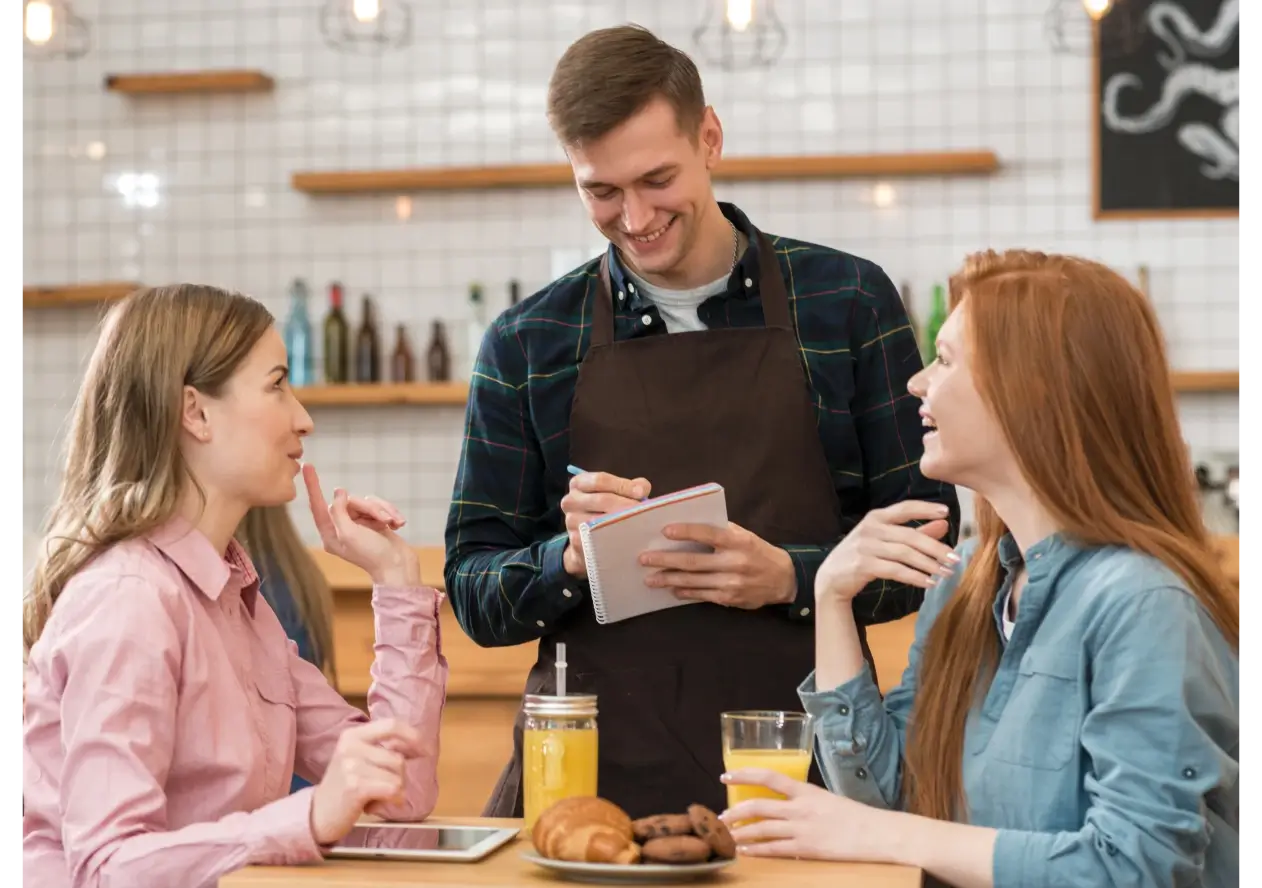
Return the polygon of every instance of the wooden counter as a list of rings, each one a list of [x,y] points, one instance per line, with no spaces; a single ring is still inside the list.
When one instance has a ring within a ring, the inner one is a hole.
[[[402,888],[406,886],[429,886],[433,888],[482,888],[486,886],[577,885],[584,883],[562,882],[540,867],[521,858],[522,852],[532,849],[528,838],[520,837],[478,863],[413,863],[367,860],[328,860],[310,867],[250,867],[220,879],[220,888],[279,888],[283,886],[317,886],[321,888]],[[924,874],[917,868],[870,864],[853,864],[744,858],[715,877],[704,881],[670,883],[677,885],[776,888],[841,888],[858,885],[867,888],[921,888]],[[467,818],[435,818],[434,823],[520,826],[520,821]]]

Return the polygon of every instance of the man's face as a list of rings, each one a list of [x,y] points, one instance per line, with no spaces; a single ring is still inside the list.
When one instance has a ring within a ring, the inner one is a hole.
[[[722,128],[712,109],[707,108],[695,140],[679,128],[673,108],[665,99],[658,98],[608,134],[589,144],[567,147],[578,188],[592,221],[640,276],[669,280],[689,254],[697,238],[701,215],[712,200],[710,172],[721,156]]]

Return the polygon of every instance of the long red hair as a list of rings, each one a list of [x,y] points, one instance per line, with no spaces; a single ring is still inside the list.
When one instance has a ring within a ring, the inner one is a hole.
[[[1159,323],[1147,299],[1121,276],[1101,264],[1077,258],[1023,251],[971,254],[950,282],[951,309],[967,302],[966,333],[975,385],[997,421],[1024,477],[1068,538],[1087,546],[1123,545],[1159,560],[1180,576],[1232,645],[1238,645],[1238,597],[1217,562],[1204,523],[1176,413],[1175,398]],[[1007,530],[993,508],[979,496],[976,500],[977,546],[953,593],[927,636],[909,728],[904,775],[904,807],[914,813],[951,821],[966,815],[962,778],[965,724],[969,713],[993,677],[1000,650],[991,614],[1000,581],[999,541]]]

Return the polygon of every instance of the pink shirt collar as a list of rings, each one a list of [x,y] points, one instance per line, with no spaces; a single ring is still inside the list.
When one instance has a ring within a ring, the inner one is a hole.
[[[194,587],[212,601],[220,598],[232,579],[240,590],[242,601],[253,618],[259,585],[259,577],[248,554],[235,538],[231,540],[225,555],[221,556],[206,536],[182,517],[176,516],[150,533],[147,538],[185,574]]]

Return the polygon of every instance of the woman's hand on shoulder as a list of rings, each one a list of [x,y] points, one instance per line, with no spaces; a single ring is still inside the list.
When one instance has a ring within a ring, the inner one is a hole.
[[[326,551],[364,569],[376,585],[407,586],[419,585],[421,581],[418,559],[414,550],[397,532],[405,523],[403,516],[393,505],[377,497],[352,497],[343,489],[335,487],[332,505],[325,500],[314,465],[305,464],[302,471],[315,524]]]
[[[939,539],[947,533],[948,508],[942,504],[915,500],[908,500],[868,512],[829,554],[816,573],[815,598],[831,598],[842,601],[853,600],[870,582],[880,579],[928,589],[941,577],[951,575],[960,558]],[[928,522],[916,528],[904,526],[915,519]]]

